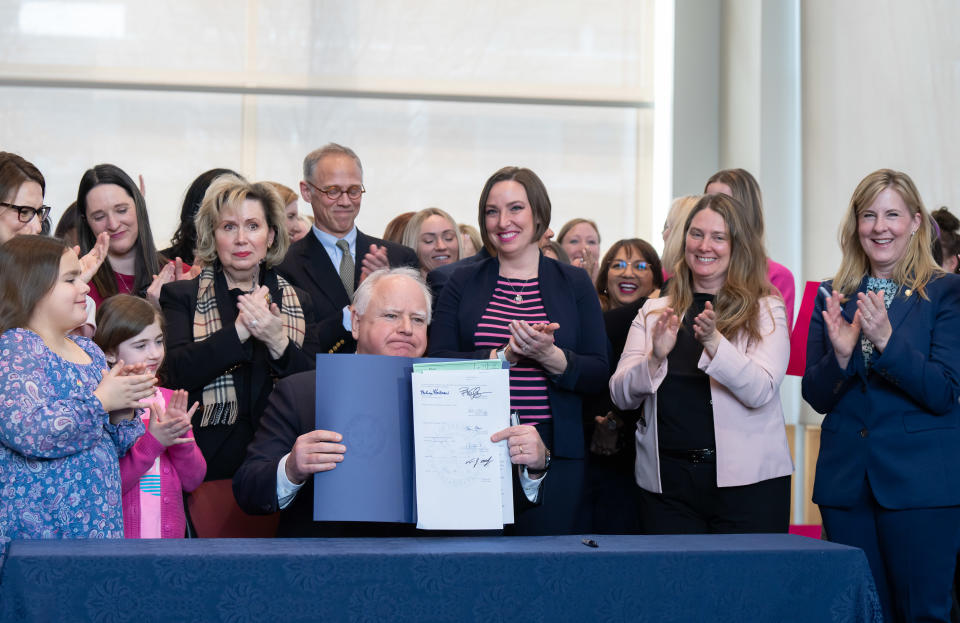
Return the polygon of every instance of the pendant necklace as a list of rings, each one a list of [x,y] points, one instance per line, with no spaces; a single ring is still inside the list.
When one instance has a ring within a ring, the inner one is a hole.
[[[523,297],[520,291],[517,291],[512,282],[507,280],[507,284],[512,288],[510,289],[514,291],[515,295],[513,299],[515,303],[519,304],[523,303]]]

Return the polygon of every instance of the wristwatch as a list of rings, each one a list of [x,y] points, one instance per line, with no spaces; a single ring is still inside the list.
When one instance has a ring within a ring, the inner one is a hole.
[[[543,468],[539,469],[533,469],[529,467],[527,470],[529,475],[536,475],[538,476],[548,471],[550,468],[552,460],[551,457],[551,453],[549,449],[545,447],[545,455],[544,464]]]

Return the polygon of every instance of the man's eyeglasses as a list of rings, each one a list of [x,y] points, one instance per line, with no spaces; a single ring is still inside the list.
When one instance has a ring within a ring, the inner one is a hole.
[[[23,223],[28,223],[35,217],[39,216],[40,220],[43,221],[49,214],[52,208],[48,206],[42,206],[39,208],[35,208],[27,206],[21,206],[4,202],[0,202],[0,207],[12,209],[17,211],[19,221]]]
[[[329,199],[334,200],[338,199],[342,194],[346,194],[351,200],[359,199],[366,190],[362,185],[353,185],[346,189],[336,186],[327,186],[322,188],[315,185],[308,180],[304,180],[310,187],[326,195]]]
[[[650,268],[650,265],[644,261],[635,261],[631,263],[623,260],[616,260],[611,263],[609,270],[613,272],[624,272],[628,266],[633,266],[636,272],[641,272]]]

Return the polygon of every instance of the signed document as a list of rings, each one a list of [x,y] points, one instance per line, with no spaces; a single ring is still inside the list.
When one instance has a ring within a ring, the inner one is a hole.
[[[504,523],[513,523],[512,471],[506,442],[491,443],[490,435],[509,426],[509,371],[504,369],[469,370],[457,369],[436,369],[413,372],[412,379],[416,488],[418,528],[462,530],[501,529]]]

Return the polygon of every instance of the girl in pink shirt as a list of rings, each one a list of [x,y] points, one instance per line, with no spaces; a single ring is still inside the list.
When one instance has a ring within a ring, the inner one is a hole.
[[[206,471],[205,461],[193,438],[190,421],[198,403],[188,409],[187,391],[158,388],[153,396],[142,401],[144,407],[138,410],[147,430],[120,461],[124,533],[127,538],[183,538],[186,527],[182,491],[190,492],[202,482]],[[94,339],[104,352],[108,362],[122,361],[129,365],[141,364],[154,375],[161,366],[165,354],[162,314],[146,300],[128,295],[115,295],[101,304],[97,314],[97,329]]]

